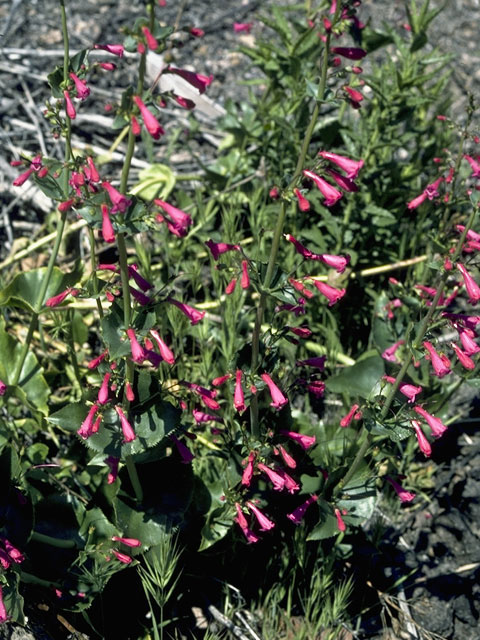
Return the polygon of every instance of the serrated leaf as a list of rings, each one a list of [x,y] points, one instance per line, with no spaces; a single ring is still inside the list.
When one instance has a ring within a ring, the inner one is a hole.
[[[337,521],[332,508],[329,504],[322,499],[318,499],[317,503],[319,510],[319,522],[307,537],[307,541],[321,540],[335,536],[339,533]]]
[[[59,426],[67,431],[74,432],[78,430],[88,413],[88,406],[84,403],[72,403],[51,414],[47,418],[47,420],[52,423]]]
[[[111,537],[118,534],[116,527],[111,523],[100,508],[95,507],[86,511],[78,533],[80,537],[91,544],[111,539]]]

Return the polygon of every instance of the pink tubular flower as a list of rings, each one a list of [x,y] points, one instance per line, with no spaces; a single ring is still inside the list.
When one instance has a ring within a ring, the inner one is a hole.
[[[133,96],[133,100],[139,109],[141,114],[142,119],[147,130],[154,140],[158,140],[165,132],[163,128],[160,124],[156,118],[146,106],[143,102],[139,96]]]
[[[307,384],[307,390],[315,395],[315,396],[320,397],[324,395],[325,389],[325,383],[321,381],[315,380],[313,380]]]
[[[425,419],[431,430],[432,434],[435,438],[441,437],[447,429],[440,419],[435,417],[418,405],[414,407],[414,411]]]
[[[421,428],[420,423],[416,420],[412,420],[412,425],[415,431],[419,447],[423,454],[427,457],[431,456],[432,451],[431,446]]]
[[[13,186],[22,186],[29,178],[35,171],[35,168],[31,165],[27,170],[18,176],[13,182]]]
[[[25,559],[24,554],[20,552],[20,550],[15,547],[9,540],[5,538],[1,538],[0,540],[3,544],[8,555],[12,561],[18,564],[22,563]]]
[[[476,353],[480,352],[480,347],[475,343],[474,339],[477,335],[470,329],[463,329],[457,328],[464,351],[468,356],[472,356]]]
[[[298,188],[294,188],[294,193],[298,201],[298,204],[299,208],[302,212],[306,212],[310,210],[310,204],[308,200],[308,199],[303,196]]]
[[[117,405],[115,409],[120,419],[122,431],[124,436],[124,443],[132,442],[137,437],[133,429],[125,415],[121,407]]]
[[[297,464],[295,460],[285,449],[282,445],[278,445],[278,449],[285,463],[288,467],[293,469],[296,468]]]
[[[199,323],[205,316],[206,312],[196,310],[196,309],[169,297],[167,301],[174,305],[178,308],[187,316],[190,321],[191,325],[195,325]]]
[[[131,200],[121,193],[116,189],[109,183],[109,182],[105,181],[101,183],[102,188],[106,190],[108,194],[110,200],[113,206],[110,213],[114,214],[119,212],[124,213],[128,208],[131,204]]]
[[[99,405],[103,405],[107,403],[109,395],[109,389],[108,387],[111,374],[107,372],[104,376],[102,383],[97,396],[97,401]]]
[[[401,345],[405,344],[405,340],[399,340],[389,347],[383,351],[382,356],[386,361],[397,363],[398,361],[395,355],[395,354],[397,350]]]
[[[269,467],[262,463],[257,464],[258,469],[267,475],[273,485],[274,490],[281,491],[285,486],[285,479],[278,473]]]
[[[344,90],[352,100],[356,103],[360,103],[364,98],[363,94],[357,90],[349,86],[344,86],[343,88]]]
[[[244,486],[249,487],[253,476],[254,467],[254,463],[256,455],[257,454],[253,451],[249,453],[249,454],[246,466],[243,472],[242,477],[241,484]]]
[[[242,529],[246,529],[248,527],[248,523],[246,518],[242,510],[241,505],[237,502],[236,501],[235,505],[237,516],[235,520],[239,525]]]
[[[141,541],[135,538],[127,538],[116,536],[112,536],[112,541],[120,542],[121,543],[127,546],[132,547],[139,547],[143,544],[142,543]]]
[[[359,404],[354,404],[351,408],[347,415],[341,419],[340,424],[340,426],[344,428],[349,426],[354,417],[354,416],[359,408]]]
[[[114,231],[109,215],[109,210],[107,205],[103,204],[101,205],[102,219],[102,236],[105,242],[109,243],[113,243],[115,240],[115,235]]]
[[[187,98],[173,94],[173,96],[172,96],[175,100],[182,108],[190,110],[194,109],[196,107],[196,103],[193,101]]]
[[[441,176],[435,181],[427,186],[424,191],[426,194],[429,200],[431,200],[435,197],[439,196],[438,188],[441,183],[445,179]]]
[[[118,551],[114,549],[110,550],[120,562],[124,564],[129,564],[132,562],[132,558],[123,553]]]
[[[151,283],[144,279],[138,272],[138,268],[136,264],[132,264],[127,266],[129,277],[132,278],[142,291],[145,292],[155,287]]]
[[[114,63],[108,62],[100,62],[99,65],[101,68],[107,71],[113,71],[116,69],[116,65]]]
[[[313,284],[320,292],[323,295],[327,298],[329,302],[328,306],[333,306],[337,302],[344,296],[346,292],[345,288],[339,290],[333,287],[322,281],[314,280]]]
[[[4,550],[0,548],[0,566],[5,570],[9,569],[11,565],[11,559],[8,555]]]
[[[300,486],[288,473],[279,467],[276,472],[281,476],[284,481],[284,487],[288,492],[292,494],[300,490]]]
[[[125,386],[125,395],[127,399],[129,402],[133,402],[135,399],[135,395],[133,391],[132,387],[129,381],[126,381]]]
[[[411,403],[415,402],[416,396],[417,395],[422,392],[422,387],[413,385],[408,383],[400,383],[398,390],[404,395],[408,398],[408,402]],[[391,384],[394,384],[396,380],[393,376],[384,375],[382,378]]]
[[[324,205],[328,207],[334,205],[340,198],[341,200],[343,194],[325,180],[313,172],[309,170],[303,170],[303,175],[308,178],[312,180],[325,198]]]
[[[108,466],[110,470],[107,477],[107,483],[112,484],[116,481],[118,474],[119,458],[112,456],[108,456],[105,461]]]
[[[307,327],[302,327],[286,327],[287,329],[296,335],[301,338],[307,338],[311,336],[313,332]]]
[[[471,176],[473,178],[480,178],[480,162],[479,162],[470,156],[468,155],[464,155],[463,157],[467,160],[471,167],[473,172]]]
[[[141,134],[141,127],[137,119],[133,114],[131,117],[131,128],[133,135],[138,136]]]
[[[217,243],[210,239],[205,242],[206,245],[211,252],[214,260],[217,261],[220,255],[229,251],[234,250],[238,250],[240,249],[239,245],[230,244],[221,242]]]
[[[196,88],[197,88],[200,94],[203,94],[208,86],[212,83],[213,79],[213,75],[207,76],[182,69],[177,68],[169,66],[164,72],[167,73],[172,73],[180,76],[190,84]]]
[[[399,498],[402,503],[406,503],[410,502],[414,499],[416,494],[412,492],[406,490],[397,482],[390,477],[385,475],[385,479],[389,482],[397,494]]]
[[[191,412],[197,424],[200,424],[213,421],[221,423],[224,421],[217,416],[205,413],[199,410],[195,409]]]
[[[259,508],[256,507],[251,501],[247,501],[246,504],[247,506],[252,512],[255,516],[260,526],[260,531],[266,531],[270,530],[275,527],[275,523],[266,517]]]
[[[85,82],[78,77],[74,72],[70,72],[69,77],[73,80],[78,98],[82,100],[86,99],[90,94],[90,90],[87,86]]]
[[[319,368],[323,372],[325,367],[326,356],[319,356],[317,357],[310,358],[296,362],[296,366],[301,366],[314,367]]]
[[[429,341],[424,341],[423,344],[424,348],[428,351],[429,355],[427,358],[431,360],[432,366],[434,370],[434,374],[439,378],[443,377],[451,372],[451,365],[450,361],[447,356],[438,354],[438,353],[433,346]]]
[[[214,387],[220,386],[226,382],[226,381],[232,377],[232,374],[229,373],[222,376],[216,378],[212,380],[212,386],[216,386]]]
[[[58,210],[63,213],[68,212],[72,207],[75,201],[75,198],[71,198],[58,204]]]
[[[129,290],[131,294],[138,303],[143,306],[149,304],[150,300],[150,298],[144,294],[133,287],[129,285]]]
[[[350,256],[334,255],[324,254],[320,254],[319,259],[325,264],[335,269],[339,273],[343,273],[350,261]]]
[[[245,517],[242,512],[243,519],[239,514],[235,519],[235,520],[242,530],[248,543],[256,543],[261,539],[254,533],[253,533],[249,527]],[[237,515],[239,512],[239,508],[241,513],[241,509],[238,505],[237,511]]]
[[[48,307],[55,307],[61,304],[65,299],[69,295],[76,297],[79,293],[77,289],[69,288],[59,294],[48,299],[44,304]]]
[[[233,405],[234,405],[235,409],[241,413],[246,410],[246,406],[244,400],[244,394],[242,386],[242,379],[243,373],[240,369],[236,371],[236,380],[235,385]]]
[[[81,426],[77,431],[77,433],[81,438],[86,439],[93,433],[93,428],[94,418],[97,411],[99,407],[96,403],[90,409],[86,417]]]
[[[466,289],[470,299],[470,304],[476,304],[480,299],[480,288],[473,278],[467,270],[461,263],[457,263],[457,268],[461,273],[463,277]]]
[[[156,342],[158,346],[160,353],[161,357],[169,364],[173,365],[175,362],[175,356],[171,350],[162,339],[156,330],[151,329],[150,333]]]
[[[419,207],[427,198],[427,194],[425,192],[421,192],[423,193],[421,194],[407,203],[407,208],[411,210],[413,210]]]
[[[253,22],[243,23],[234,22],[233,25],[233,29],[235,33],[238,33],[243,32],[249,34],[253,26]]]
[[[237,282],[237,278],[232,278],[225,288],[225,294],[227,295],[231,295],[235,290]]]
[[[7,622],[5,621],[9,620],[10,616],[8,616],[4,603],[3,598],[3,592],[1,584],[0,587],[0,623]]]
[[[289,276],[288,280],[291,285],[298,291],[308,298],[312,298],[314,294],[311,290],[310,290],[301,282],[290,277]]]
[[[144,361],[146,357],[145,352],[143,348],[138,341],[135,334],[134,330],[130,327],[126,332],[128,337],[130,341],[132,358],[133,361],[140,364]]]
[[[262,380],[266,383],[269,388],[270,393],[272,398],[271,406],[277,409],[281,409],[284,405],[288,403],[288,400],[266,372],[261,375]]]
[[[144,35],[149,49],[155,51],[158,47],[158,42],[148,28],[149,27],[143,26],[142,31]]]
[[[452,342],[451,346],[454,350],[456,354],[458,359],[464,368],[468,370],[473,370],[475,367],[475,363],[466,352],[462,351],[456,344]]]
[[[167,225],[171,232],[180,237],[187,235],[188,227],[192,225],[193,221],[190,215],[168,203],[159,199],[155,199],[154,203],[161,208],[167,214],[171,221]]]
[[[316,440],[316,436],[310,436],[291,431],[281,430],[280,433],[287,436],[293,440],[298,444],[305,450],[306,450],[315,444]]]
[[[186,446],[183,442],[182,442],[174,435],[170,435],[169,438],[175,443],[177,450],[180,455],[182,459],[182,464],[190,464],[195,457],[192,453]]]
[[[337,526],[340,532],[344,532],[346,530],[346,526],[341,513],[339,509],[335,508],[334,512],[337,520]]]
[[[205,34],[204,30],[200,29],[202,28],[193,27],[191,28],[190,29],[190,34],[195,37],[197,37],[199,38],[204,36]]]
[[[242,289],[247,289],[250,285],[250,280],[248,272],[248,261],[246,260],[242,260],[241,266],[242,270],[241,285]]]
[[[108,349],[106,349],[98,356],[89,362],[87,366],[90,370],[96,369],[98,366],[104,359],[108,353]]]
[[[346,173],[346,177],[353,180],[357,178],[359,172],[364,165],[364,161],[362,160],[356,161],[350,158],[326,151],[321,151],[317,154],[335,164]]]
[[[73,103],[70,96],[69,92],[65,89],[63,92],[65,100],[65,108],[67,116],[73,121],[76,117],[76,111]]]
[[[297,240],[290,234],[284,234],[287,241],[293,244],[297,252],[301,255],[306,259],[311,259],[317,254],[314,254]]]
[[[93,48],[98,49],[104,50],[110,53],[119,57],[123,57],[124,49],[123,45],[119,44],[109,44],[103,45],[95,44]]]
[[[91,156],[87,156],[87,167],[84,167],[85,175],[89,182],[97,183],[100,182],[100,176]]]
[[[287,515],[287,519],[288,518],[296,525],[300,525],[303,518],[309,506],[318,500],[318,495],[312,494],[306,501],[299,506],[291,513]]]
[[[198,394],[201,400],[209,409],[216,410],[220,409],[220,405],[215,399],[217,394],[217,390],[210,390],[203,387],[195,383],[183,381],[182,384],[193,391],[194,393]]]
[[[350,47],[331,47],[331,52],[339,55],[348,59],[355,60],[360,60],[367,55],[366,51],[360,48]]]
[[[345,176],[343,176],[336,171],[331,169],[327,169],[327,173],[331,176],[340,188],[347,192],[357,192],[358,188],[354,181]]]
[[[0,396],[2,396],[5,394],[7,387],[7,385],[1,379],[0,382]]]

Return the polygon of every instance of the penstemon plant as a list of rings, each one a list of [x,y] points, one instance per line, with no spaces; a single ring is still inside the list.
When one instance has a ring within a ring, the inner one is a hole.
[[[463,382],[476,385],[477,322],[469,307],[480,300],[480,289],[472,274],[480,241],[477,231],[479,161],[475,155],[474,100],[461,126],[435,111],[434,99],[445,86],[434,69],[419,78],[421,37],[436,13],[412,3],[406,34],[382,33],[383,43],[397,45],[403,65],[393,89],[391,71],[364,73],[362,67],[379,36],[360,21],[357,1],[308,3],[306,19],[289,21],[278,6],[262,21],[278,35],[281,44],[264,41],[245,52],[267,77],[264,93],[239,109],[231,102],[220,126],[230,134],[219,157],[206,170],[202,187],[181,190],[171,168],[154,163],[136,184],[132,177],[132,160],[144,144],[151,158],[153,145],[167,137],[165,106],[193,110],[195,103],[174,89],[156,92],[162,77],[180,78],[202,96],[214,77],[165,63],[152,86],[145,77],[149,52],[172,54],[176,29],[159,25],[157,2],[146,1],[146,15],[124,30],[124,43],[99,44],[70,56],[66,2],[59,0],[64,46],[64,62],[48,76],[52,95],[45,112],[54,136],[64,142],[64,161],[38,155],[13,162],[23,169],[13,185],[31,180],[55,202],[58,220],[48,266],[16,274],[1,291],[0,444],[2,486],[8,487],[0,499],[0,621],[23,621],[21,582],[54,590],[61,608],[85,612],[121,570],[137,571],[150,610],[154,637],[163,637],[165,604],[183,581],[174,569],[182,556],[176,541],[194,554],[230,553],[243,541],[264,549],[332,539],[337,547],[372,515],[381,492],[394,491],[402,503],[413,503],[416,494],[401,484],[415,441],[424,457],[432,455],[431,441],[446,432],[448,401]],[[130,53],[137,63],[136,83],[123,91],[112,125],[126,145],[122,169],[116,176],[96,156],[74,149],[71,132],[79,110],[88,105],[93,73],[114,73]],[[87,233],[89,258],[67,271],[56,266],[67,224],[75,216]],[[410,127],[417,117],[424,125],[413,153]],[[406,99],[401,76],[416,78]],[[421,92],[428,81],[435,82],[428,97]],[[313,583],[303,568],[302,588]],[[422,112],[402,111],[408,101]],[[188,37],[201,37],[201,29],[190,28]],[[352,584],[341,585],[342,603]],[[393,165],[402,150],[408,159]]]

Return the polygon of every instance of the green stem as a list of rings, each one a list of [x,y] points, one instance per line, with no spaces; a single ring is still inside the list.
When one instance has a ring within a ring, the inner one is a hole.
[[[34,531],[31,535],[31,540],[47,544],[54,547],[66,549],[74,548],[78,547],[74,540],[68,540],[55,538],[44,534],[39,533]]]
[[[96,270],[97,270],[97,261],[95,251],[95,239],[93,230],[89,225],[88,229],[91,258],[91,265],[93,281],[93,288],[96,299],[97,309],[101,320],[104,316],[103,310],[100,298],[98,296],[98,278]]]
[[[130,480],[132,484],[137,501],[141,503],[143,499],[143,492],[138,475],[135,464],[131,455],[126,455],[125,459],[126,465]]]
[[[23,583],[34,584],[49,588],[53,587],[56,588],[61,588],[62,585],[59,583],[43,579],[40,578],[34,575],[24,571],[20,571],[20,578]]]

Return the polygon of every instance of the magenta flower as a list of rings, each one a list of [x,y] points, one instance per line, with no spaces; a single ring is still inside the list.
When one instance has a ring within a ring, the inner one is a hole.
[[[229,251],[234,250],[238,250],[240,249],[239,245],[230,244],[221,242],[217,243],[210,239],[205,242],[206,245],[211,252],[214,260],[217,261],[220,255]]]
[[[262,463],[258,463],[257,466],[259,470],[266,474],[272,483],[274,490],[281,491],[285,486],[285,479],[278,473],[269,467]]]
[[[450,361],[447,356],[438,354],[438,353],[433,346],[429,341],[424,341],[423,344],[424,348],[429,352],[429,356],[426,356],[427,359],[431,360],[432,366],[434,370],[434,374],[438,377],[441,378],[450,373],[451,371],[451,365]]]
[[[126,332],[129,338],[131,347],[132,360],[140,365],[145,360],[146,356],[145,352],[143,348],[138,341],[135,334],[134,330],[130,327]]]
[[[115,64],[110,62],[102,62],[98,63],[101,68],[108,71],[113,71],[117,68]]]
[[[297,240],[290,234],[284,234],[287,241],[291,242],[294,246],[297,252],[301,255],[306,259],[315,259],[316,254],[314,254]]]
[[[315,444],[316,440],[316,436],[310,436],[291,431],[281,430],[280,433],[290,438],[296,442],[305,450],[306,450]]]
[[[406,490],[397,482],[390,477],[385,475],[385,479],[389,482],[397,494],[399,498],[402,503],[406,503],[410,502],[414,499],[416,494],[412,492]]]
[[[110,373],[105,373],[102,383],[97,396],[97,401],[99,405],[103,405],[107,403],[109,395],[109,382],[111,375]]]
[[[300,525],[303,518],[309,506],[318,500],[318,495],[312,494],[306,501],[299,506],[291,513],[287,515],[287,519],[288,518],[296,525]]]
[[[169,364],[173,365],[175,362],[175,356],[171,350],[162,339],[156,330],[151,329],[150,333],[156,342],[158,346],[160,353],[161,357]]]
[[[158,47],[158,42],[148,28],[149,27],[143,26],[142,31],[144,35],[149,49],[155,51]]]
[[[104,50],[110,53],[119,57],[123,57],[124,49],[123,45],[119,44],[109,44],[103,45],[95,44],[93,48],[98,49]]]
[[[195,37],[197,37],[199,38],[204,36],[205,34],[204,30],[203,30],[200,28],[195,27],[191,27],[190,30],[190,34]]]
[[[345,176],[343,176],[336,171],[331,169],[327,169],[327,173],[331,176],[340,188],[347,192],[357,192],[358,188],[354,181]]]
[[[432,434],[435,438],[441,437],[447,429],[440,419],[435,417],[418,405],[414,407],[414,411],[425,419],[431,430]]]
[[[199,323],[205,316],[206,312],[197,310],[184,303],[182,303],[170,297],[169,297],[167,301],[174,305],[178,308],[185,314],[190,321],[191,325],[195,325]]]
[[[480,288],[473,278],[467,270],[461,263],[457,263],[457,268],[461,273],[463,277],[466,289],[470,299],[470,304],[476,304],[480,299]]]
[[[103,181],[101,184],[102,188],[106,190],[108,194],[110,200],[113,206],[110,213],[114,214],[118,212],[123,213],[126,211],[131,204],[131,200],[121,193],[116,189],[107,181]]]
[[[217,416],[205,413],[199,410],[195,409],[191,412],[197,424],[207,423],[213,421],[221,423],[224,421]]]
[[[73,103],[70,96],[69,92],[65,89],[63,92],[65,100],[65,108],[67,116],[73,121],[76,117],[76,111]]]
[[[458,359],[464,368],[468,370],[473,370],[475,367],[475,362],[470,358],[468,354],[460,349],[456,344],[452,342],[451,345],[454,350],[456,354]]]
[[[339,273],[343,273],[350,261],[350,256],[334,255],[324,254],[320,254],[319,259],[325,264],[335,269]]]
[[[179,237],[187,235],[188,227],[192,225],[193,221],[190,215],[168,203],[159,199],[155,199],[154,203],[161,208],[162,208],[171,221],[166,223],[170,231]],[[157,215],[157,220],[162,221],[164,219],[160,220]]]
[[[359,404],[354,404],[349,411],[346,416],[342,418],[340,422],[340,426],[344,428],[349,426],[359,408]]]
[[[408,398],[408,402],[411,403],[415,402],[416,396],[417,395],[422,392],[422,387],[407,383],[400,383],[398,388],[400,392]],[[396,380],[393,376],[384,375],[382,378],[391,384],[394,384]]]
[[[479,162],[470,156],[468,155],[464,155],[463,157],[468,161],[472,169],[472,173],[471,177],[474,178],[480,178],[480,162]]]
[[[277,468],[277,473],[281,476],[284,481],[284,488],[290,493],[294,493],[300,489],[300,486],[287,472],[280,468]]]
[[[90,370],[96,369],[106,356],[108,353],[108,349],[106,349],[98,356],[89,362],[87,366]]]
[[[303,196],[298,188],[294,188],[294,193],[298,201],[298,204],[299,208],[302,212],[306,212],[310,210],[310,204],[308,200],[308,199]]]
[[[474,340],[476,336],[473,330],[469,329],[463,329],[457,328],[463,348],[466,354],[470,356],[480,351],[480,346],[478,346]]]
[[[129,286],[129,290],[131,294],[138,303],[143,306],[149,304],[150,300],[150,298],[143,293],[131,286]]]
[[[230,280],[225,289],[225,294],[227,295],[231,295],[235,290],[237,282],[237,277],[236,279],[235,277]]]
[[[182,464],[190,464],[195,457],[192,453],[186,446],[183,442],[182,442],[174,435],[170,435],[169,438],[176,444],[177,450],[180,455],[182,459]]]
[[[310,290],[301,282],[290,277],[291,278],[288,278],[289,283],[298,291],[308,298],[312,298],[314,294],[311,290]]]
[[[360,60],[367,55],[366,51],[360,48],[350,47],[331,47],[331,52],[339,55],[348,59],[355,60]]]
[[[121,407],[117,405],[115,406],[115,410],[120,418],[121,426],[124,438],[124,443],[132,442],[137,437],[131,425],[125,415]]]
[[[429,200],[431,200],[435,197],[439,196],[438,188],[441,183],[444,179],[441,175],[437,180],[430,184],[425,188],[424,192],[427,196]]]
[[[269,388],[270,393],[272,398],[271,406],[277,409],[281,409],[284,405],[288,403],[288,400],[266,372],[261,375],[262,380],[266,383]]]
[[[121,543],[127,546],[132,547],[139,547],[143,544],[142,543],[141,541],[135,538],[127,538],[116,536],[112,536],[112,541],[120,542]]]
[[[327,298],[329,302],[328,306],[333,306],[337,302],[344,296],[346,292],[345,288],[339,290],[333,287],[322,281],[314,280],[313,284],[320,292],[323,295]]]
[[[129,564],[132,562],[132,558],[125,554],[114,549],[110,550],[120,562],[124,564]]]
[[[243,374],[242,370],[236,370],[236,380],[235,384],[233,406],[234,404],[235,409],[241,413],[246,410],[246,406],[244,400],[244,394],[242,386],[242,378]]]
[[[349,86],[344,86],[343,88],[344,90],[348,95],[351,100],[355,103],[360,103],[364,98],[363,94],[357,90]]]
[[[249,34],[253,26],[253,22],[243,23],[234,22],[233,25],[233,29],[235,33],[238,33],[243,32]]]
[[[213,75],[207,76],[182,69],[177,68],[169,66],[164,72],[167,73],[172,73],[180,76],[190,84],[196,88],[197,88],[200,94],[203,94],[208,86],[212,83],[213,79]]]
[[[323,372],[325,367],[326,356],[319,356],[296,362],[296,366],[301,366],[314,367],[319,368]]]
[[[340,532],[344,532],[346,530],[346,526],[341,513],[339,509],[335,508],[334,512],[337,520],[337,525],[338,529]]]
[[[142,119],[147,130],[154,140],[158,140],[165,132],[163,128],[160,124],[156,118],[146,106],[143,102],[139,96],[133,96],[133,100],[139,109],[141,114]]]
[[[144,279],[138,272],[138,268],[136,264],[132,264],[127,266],[129,277],[133,279],[137,285],[145,292],[153,288],[154,288],[152,284]]]
[[[1,379],[0,382],[0,396],[2,396],[5,394],[7,387],[7,385]]]
[[[431,446],[421,428],[420,423],[416,420],[412,420],[412,425],[415,431],[419,447],[423,454],[427,457],[431,456],[432,451]]]
[[[102,219],[102,236],[105,242],[109,243],[113,243],[115,240],[115,235],[114,231],[109,215],[109,210],[107,205],[103,204],[101,205]]]
[[[423,193],[421,194],[407,203],[407,208],[411,210],[413,210],[419,207],[427,198],[427,194],[425,192],[421,192]]]
[[[48,299],[44,304],[48,307],[55,307],[61,304],[69,294],[75,297],[78,295],[79,291],[76,289],[69,288],[59,294]]]
[[[240,527],[246,538],[249,543],[253,543],[258,542],[260,538],[249,529],[247,520],[241,509],[241,506],[237,503],[235,503],[237,513],[237,517],[234,519]]]
[[[96,403],[90,409],[80,428],[77,431],[77,433],[81,438],[86,439],[93,433],[93,429],[94,417],[99,407]]]
[[[256,507],[251,501],[247,501],[246,504],[249,509],[250,509],[257,519],[260,526],[260,531],[266,531],[270,530],[275,527],[275,523],[266,517],[259,508]]]
[[[326,151],[321,151],[317,154],[335,164],[346,173],[346,177],[353,180],[357,178],[359,172],[364,165],[364,161],[362,160],[356,161],[350,158]]]
[[[241,266],[242,270],[242,275],[240,284],[242,289],[247,289],[250,285],[250,280],[248,272],[248,261],[246,260],[242,260]]]
[[[108,456],[105,461],[108,466],[110,470],[107,477],[107,483],[112,484],[116,481],[118,474],[119,458],[112,456]]]
[[[216,386],[214,387],[220,386],[226,382],[226,381],[232,377],[232,374],[229,373],[222,376],[216,378],[212,380],[212,386]]]
[[[386,361],[397,363],[398,361],[395,355],[395,354],[397,350],[401,345],[405,344],[405,340],[399,340],[389,347],[383,351],[382,356]]]
[[[282,445],[278,445],[277,447],[284,461],[284,462],[288,467],[293,469],[296,468],[297,464],[295,460],[285,449]]]
[[[27,170],[18,176],[13,182],[13,186],[22,186],[29,178],[35,171],[35,168],[31,165]]]
[[[141,133],[141,126],[137,119],[133,114],[130,121],[131,123],[131,129],[134,136],[139,136]]]
[[[78,77],[74,72],[70,72],[69,77],[73,80],[78,98],[82,100],[86,99],[90,94],[90,90],[87,86],[85,82]]]
[[[254,463],[256,454],[253,450],[249,454],[246,466],[244,470],[243,469],[241,484],[244,486],[249,487],[253,476],[254,468]]]
[[[15,547],[8,539],[2,537],[1,541],[5,548],[6,552],[12,561],[18,564],[22,563],[25,559],[24,554],[20,552],[20,550]]]
[[[125,395],[127,399],[129,402],[133,402],[135,399],[135,395],[133,391],[132,387],[128,379],[125,383]]]
[[[4,603],[3,598],[3,592],[1,584],[0,587],[0,624],[9,620],[10,616],[8,616]]]
[[[303,170],[303,175],[312,180],[325,198],[324,205],[328,207],[333,205],[341,198],[343,194],[325,180],[313,172],[309,170]]]

